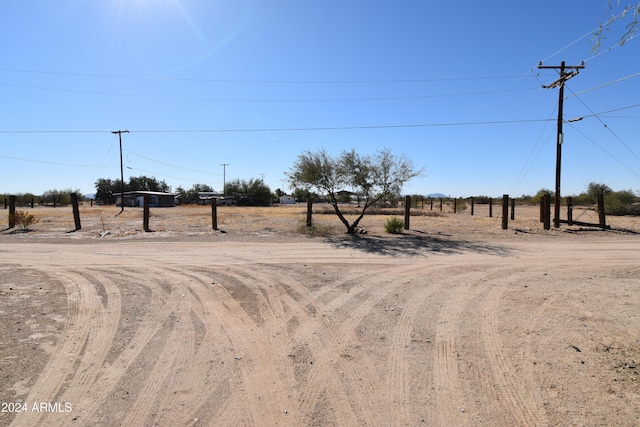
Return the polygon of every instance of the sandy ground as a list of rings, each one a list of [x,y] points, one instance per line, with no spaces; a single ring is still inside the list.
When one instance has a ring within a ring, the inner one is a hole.
[[[219,230],[211,230],[210,208],[152,209],[149,234],[142,231],[141,211],[132,209],[116,217],[116,208],[82,207],[83,228],[75,233],[70,209],[29,209],[40,220],[29,233],[7,230],[0,232],[0,425],[23,426],[551,426],[639,426],[640,422],[640,218],[610,218],[611,231],[563,225],[559,230],[543,231],[536,208],[516,208],[516,219],[503,231],[500,217],[489,218],[485,207],[477,207],[474,217],[467,212],[411,217],[411,231],[396,236],[383,233],[384,217],[364,217],[368,234],[346,237],[333,217],[315,215],[313,221],[335,231],[320,237],[307,237],[295,231],[304,217],[304,207],[258,209],[220,208]],[[593,220],[586,211],[580,220]]]

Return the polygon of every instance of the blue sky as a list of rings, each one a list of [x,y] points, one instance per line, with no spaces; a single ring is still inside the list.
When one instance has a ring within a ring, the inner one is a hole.
[[[103,0],[99,2],[34,0],[27,2],[3,2],[0,52],[0,193],[40,193],[52,189],[74,188],[92,194],[97,178],[120,178],[118,137],[110,131],[129,130],[123,137],[125,177],[145,175],[164,180],[174,189],[204,182],[221,191],[225,163],[227,180],[261,178],[273,189],[290,190],[284,176],[302,151],[323,149],[336,154],[345,149],[371,155],[383,147],[411,158],[426,174],[404,186],[405,194],[445,193],[454,196],[535,194],[541,187],[554,189],[558,90],[541,88],[559,77],[555,70],[537,70],[539,60],[548,65],[585,63],[585,68],[565,85],[564,120],[585,117],[580,121],[564,124],[562,195],[579,194],[591,182],[602,182],[617,190],[640,190],[640,37],[618,46],[625,19],[608,32],[597,55],[592,52],[591,34],[609,13],[605,0],[527,1],[434,1],[154,0]]]

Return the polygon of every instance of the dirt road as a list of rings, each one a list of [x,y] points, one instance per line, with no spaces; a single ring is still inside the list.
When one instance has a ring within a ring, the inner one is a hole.
[[[470,242],[429,236],[385,241],[363,236],[347,243],[342,239],[280,241],[275,243],[249,241],[225,242],[119,241],[13,242],[1,246],[0,288],[3,325],[0,370],[2,376],[0,425],[18,426],[226,426],[247,425],[286,426],[451,426],[638,425],[640,410],[640,240],[633,238]]]

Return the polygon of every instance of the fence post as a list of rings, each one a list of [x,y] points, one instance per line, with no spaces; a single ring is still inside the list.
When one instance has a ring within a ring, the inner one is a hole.
[[[150,232],[149,225],[149,219],[150,215],[149,204],[150,199],[149,195],[144,195],[143,220],[143,228],[145,232]]]
[[[491,198],[489,198],[489,217],[492,217],[493,215],[493,199]]]
[[[14,195],[10,195],[9,198],[9,227],[10,229],[15,228],[15,206],[16,196]]]
[[[544,224],[544,229],[546,230],[550,230],[551,226],[551,220],[550,216],[551,212],[550,205],[550,194],[546,193],[544,196],[543,202],[544,210],[543,220]]]
[[[409,231],[410,227],[410,215],[411,201],[411,197],[409,196],[405,196],[405,214],[404,229]]]
[[[443,200],[444,199],[440,198],[440,207],[439,205],[440,211],[442,211],[443,207]]]
[[[509,201],[509,197],[506,193],[504,196],[503,194],[502,218],[502,229],[507,229],[508,227],[508,215]]]
[[[34,207],[34,199],[32,196],[31,200],[31,204],[30,202],[31,206],[32,210]]]
[[[545,201],[544,196],[543,194],[540,198],[540,215],[539,222],[544,223],[545,211]]]
[[[307,227],[311,227],[312,225],[312,211],[313,199],[310,197],[308,197],[307,200],[307,212],[306,223]]]
[[[599,223],[600,227],[605,228],[606,228],[606,219],[604,201],[604,194],[600,193],[597,197],[598,210],[599,218]]]
[[[573,212],[572,197],[570,196],[566,198],[567,202],[567,222],[569,226],[573,225]]]
[[[430,198],[430,209],[432,212],[433,208],[433,198],[430,197],[429,200]]]
[[[70,193],[70,198],[71,200],[74,219],[75,227],[75,231],[77,231],[81,229],[80,213],[79,214],[78,200],[77,193]]]
[[[510,215],[511,220],[515,220],[515,199],[511,199],[511,217]]]
[[[471,216],[475,215],[474,214],[474,197],[471,197]]]
[[[457,198],[454,198],[453,201],[453,210],[454,214],[457,213]]]
[[[214,230],[218,230],[217,217],[217,198],[212,198],[212,229]]]

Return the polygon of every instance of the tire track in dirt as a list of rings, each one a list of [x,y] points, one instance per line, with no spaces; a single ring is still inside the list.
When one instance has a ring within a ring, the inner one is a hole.
[[[73,377],[75,369],[81,361],[82,353],[92,330],[94,316],[99,312],[99,298],[94,287],[88,284],[84,279],[79,280],[77,276],[70,276],[59,273],[55,276],[63,284],[67,297],[67,320],[59,342],[49,362],[38,378],[24,402],[55,402],[60,393],[65,390],[69,379]],[[38,425],[45,412],[30,411],[15,419],[12,425],[17,426],[25,425],[29,426]]]
[[[412,332],[415,324],[415,319],[420,309],[424,307],[424,301],[434,293],[433,288],[424,287],[409,295],[409,300],[403,309],[393,330],[390,348],[386,381],[388,385],[388,400],[393,403],[393,415],[396,425],[410,425],[416,422],[412,419],[411,408],[407,403],[410,398],[409,378],[411,374],[410,365],[407,349],[410,345]]]
[[[201,341],[187,366],[183,367],[179,380],[175,384],[175,396],[168,396],[161,406],[167,415],[159,420],[161,426],[176,423],[177,413],[185,426],[199,421],[205,425],[213,425],[217,414],[229,408],[230,383],[233,379],[239,384],[241,376],[240,370],[231,366],[232,357],[224,356],[233,346],[217,318],[216,312],[225,309],[216,299],[211,289],[212,279],[200,273],[179,269],[171,269],[171,273],[188,284],[192,312],[202,324],[204,331]],[[240,417],[235,418],[227,416],[233,424],[242,424],[245,420]],[[179,399],[180,393],[190,396],[185,402]]]
[[[69,279],[91,291],[90,296],[95,300],[92,312],[92,326],[88,333],[82,356],[74,368],[75,374],[66,386],[66,390],[62,395],[61,401],[74,403],[78,407],[82,408],[88,399],[88,391],[103,369],[104,361],[117,331],[121,313],[121,296],[119,288],[111,281],[104,276],[90,276],[89,280],[84,274],[68,272],[64,274]],[[99,295],[95,292],[95,285],[91,282],[95,282],[104,287],[106,304],[101,304]]]
[[[449,272],[440,285],[440,289],[447,289],[448,282],[455,286],[445,298],[444,305],[438,315],[434,341],[435,349],[434,353],[433,378],[435,393],[434,399],[435,413],[437,420],[434,425],[454,425],[458,426],[469,425],[469,421],[463,413],[465,402],[458,367],[458,348],[457,344],[460,327],[460,319],[465,307],[473,301],[479,291],[476,285],[476,273],[468,269],[454,275]]]
[[[195,338],[189,314],[190,306],[182,289],[174,285],[171,290],[176,294],[177,303],[172,311],[172,329],[164,346],[151,371],[147,376],[145,383],[139,393],[138,399],[134,403],[124,420],[122,425],[146,425],[153,412],[160,412],[163,408],[157,404],[165,393],[170,393],[172,380],[182,367],[187,365],[190,356],[195,344]]]
[[[92,397],[91,402],[85,402],[83,418],[94,419],[98,411],[105,412],[104,402],[109,402],[109,397],[115,394],[120,390],[126,393],[129,404],[128,416],[136,416],[137,409],[132,406],[131,398],[135,396],[136,390],[126,390],[123,384],[131,380],[130,372],[141,356],[145,355],[145,350],[173,313],[176,307],[181,301],[180,295],[175,292],[170,293],[158,286],[146,286],[153,277],[151,273],[128,269],[113,273],[106,273],[121,282],[123,286],[131,286],[135,283],[141,283],[151,291],[151,295],[149,303],[149,311],[143,319],[136,319],[138,324],[135,331],[118,356],[108,367],[107,374],[100,377],[92,386],[86,394]],[[139,388],[144,386],[144,383],[137,381],[134,387]],[[112,418],[117,414],[111,414]]]
[[[531,426],[548,425],[544,410],[536,405],[538,400],[528,389],[526,380],[531,377],[531,373],[519,379],[513,372],[512,364],[507,361],[502,349],[503,345],[497,327],[499,323],[497,316],[500,306],[500,300],[505,291],[505,287],[499,286],[493,288],[489,291],[483,306],[484,317],[481,323],[482,339],[498,392],[504,398],[498,400],[509,402],[503,407],[504,415],[513,417],[513,425]]]
[[[223,272],[215,271],[215,283],[210,286],[211,297],[207,296],[203,289],[194,289],[201,298],[205,298],[214,304],[212,311],[216,322],[220,324],[222,331],[227,339],[228,353],[233,351],[235,360],[229,360],[237,366],[239,375],[235,380],[236,385],[230,390],[229,405],[236,408],[242,408],[239,412],[250,414],[250,418],[242,422],[259,422],[268,425],[276,425],[277,421],[289,406],[287,379],[292,377],[278,360],[278,346],[272,344],[272,339],[274,334],[273,325],[278,323],[277,318],[268,307],[269,303],[259,289],[246,287],[246,279],[236,272],[235,265],[231,273],[227,268]],[[228,288],[243,286],[256,300],[260,300],[257,305],[262,306],[262,312],[266,313],[268,319],[259,326],[234,297]],[[199,277],[201,283],[207,283],[208,278],[192,273],[195,277]],[[269,390],[275,390],[274,394],[269,394]],[[283,325],[280,329],[287,328]]]
[[[159,266],[151,272],[129,271],[128,279],[142,280],[155,290],[154,294],[159,295],[163,301],[174,301],[162,327],[171,329],[163,345],[145,377],[139,380],[145,384],[131,396],[136,398],[122,423],[129,425],[163,424],[168,419],[175,419],[178,414],[188,419],[191,413],[184,411],[184,403],[180,396],[199,392],[193,386],[194,369],[201,369],[203,365],[196,358],[196,334],[194,320],[191,315],[198,310],[199,302],[193,296],[189,287],[190,280],[186,280],[181,271],[175,271],[169,268]],[[199,378],[206,377],[200,370]]]
[[[355,290],[353,289],[340,300],[335,300],[326,306],[330,314],[324,321],[315,324],[323,329],[314,331],[319,341],[308,347],[319,350],[315,354],[313,367],[309,371],[300,394],[301,413],[306,414],[313,414],[315,405],[325,390],[331,390],[331,400],[338,408],[334,415],[339,425],[376,425],[379,421],[369,406],[370,399],[384,400],[386,393],[375,380],[377,374],[373,368],[373,361],[365,354],[358,353],[358,360],[351,360],[351,356],[345,351],[351,343],[357,345],[356,328],[378,303],[401,285],[400,280],[396,280],[393,284],[383,282],[382,275],[377,275],[375,269],[371,269],[352,279],[362,284]],[[398,279],[408,270],[403,266],[390,268],[385,266],[385,272],[398,273]],[[342,320],[337,314],[338,308],[347,312]],[[345,388],[354,384],[360,384],[359,390]],[[332,318],[340,324],[334,326]],[[366,397],[365,392],[373,395]]]
[[[262,381],[268,381],[270,385],[268,389],[261,390],[262,398],[271,406],[282,409],[274,414],[277,419],[283,413],[291,414],[290,421],[299,421],[294,411],[295,403],[292,398],[292,389],[296,382],[293,367],[289,364],[287,359],[288,353],[285,345],[287,338],[290,315],[286,313],[290,306],[286,305],[283,300],[288,294],[282,292],[281,288],[277,283],[277,270],[272,270],[266,266],[252,267],[238,266],[224,271],[223,276],[239,282],[248,287],[254,296],[256,306],[259,311],[262,322],[258,327],[260,331],[253,328],[250,335],[252,344],[259,343],[258,351],[262,358],[255,360],[254,367],[256,371],[266,370],[272,375],[277,375],[277,380],[266,378]],[[244,379],[244,383],[254,380],[255,376]],[[267,395],[266,390],[274,390],[271,394]]]

